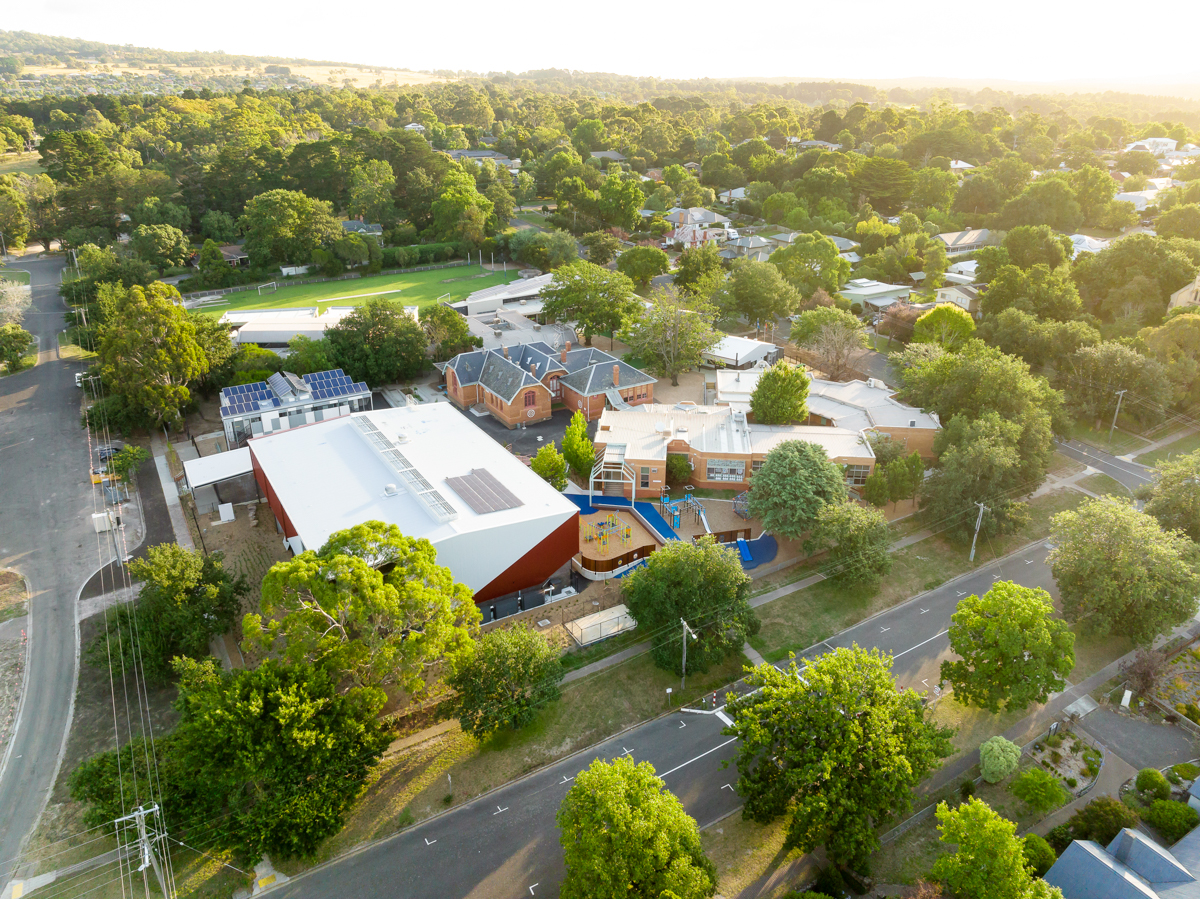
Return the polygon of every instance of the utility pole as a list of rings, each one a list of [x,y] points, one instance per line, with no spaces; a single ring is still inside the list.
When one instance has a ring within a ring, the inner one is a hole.
[[[685,688],[686,682],[686,647],[689,634],[694,640],[698,636],[692,631],[684,619],[680,618],[683,629],[682,640],[682,649],[683,653],[682,658],[681,698]]]
[[[1112,439],[1123,398],[1127,390],[1123,389],[1115,392],[1118,397],[1118,401],[1117,405],[1110,428],[1109,442],[1111,447]]]
[[[990,507],[988,507],[981,502],[976,502],[975,505],[979,507],[980,511],[977,520],[969,558],[969,561],[973,562],[975,555],[977,537],[981,527],[982,519],[985,510],[990,512]]]
[[[152,867],[163,896],[171,899],[173,892],[169,889],[155,849],[155,844],[166,838],[165,832],[148,831],[146,824],[146,815],[159,816],[159,808],[156,804],[147,809],[140,806],[129,815],[116,819],[114,824],[133,822],[137,829],[141,863],[138,869],[143,873],[146,898],[150,897],[147,869]]]

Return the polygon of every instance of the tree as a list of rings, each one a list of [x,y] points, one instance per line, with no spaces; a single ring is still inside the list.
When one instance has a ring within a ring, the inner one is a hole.
[[[852,373],[851,362],[867,344],[866,332],[861,322],[851,314],[833,307],[819,307],[802,313],[792,326],[791,339],[817,356],[820,368],[830,380],[846,380]]]
[[[1024,587],[1008,581],[998,581],[981,597],[972,595],[960,601],[951,619],[949,637],[951,648],[961,659],[941,663],[941,679],[951,682],[958,701],[997,713],[1002,705],[1007,709],[1025,709],[1031,702],[1044,703],[1051,693],[1062,692],[1066,686],[1065,679],[1075,666],[1074,635],[1063,621],[1052,619],[1054,609],[1050,596],[1045,590]]]
[[[27,286],[12,280],[0,279],[0,325],[12,323],[19,324],[23,319],[32,302],[32,292]]]
[[[486,235],[495,232],[495,208],[493,202],[478,191],[474,177],[459,168],[452,168],[443,177],[431,207],[432,215],[431,236],[437,241],[452,241],[465,240],[478,244]]]
[[[587,433],[587,422],[581,411],[575,411],[565,431],[562,443],[562,450],[565,460],[570,468],[578,477],[585,479],[590,476],[595,460],[594,446]]]
[[[1053,270],[1070,261],[1073,253],[1073,245],[1068,235],[1057,233],[1047,225],[1022,225],[1012,229],[1004,237],[1003,246],[1011,263],[1020,269],[1027,271],[1040,264]],[[1104,174],[1105,179],[1110,183],[1115,185],[1111,177]]]
[[[598,211],[601,219],[606,225],[628,231],[633,229],[640,220],[640,210],[645,200],[645,196],[641,189],[636,175],[617,173],[608,175],[600,186],[598,194]]]
[[[908,199],[914,187],[915,175],[910,166],[901,160],[877,156],[864,159],[853,176],[853,185],[856,193],[864,197],[874,207],[890,215],[898,211]]]
[[[300,375],[326,371],[336,368],[332,360],[332,348],[326,339],[315,340],[303,335],[297,335],[288,342],[289,352],[287,359],[288,370]]]
[[[750,578],[743,569],[736,552],[706,536],[695,543],[675,540],[648,557],[645,565],[625,577],[624,596],[630,613],[652,637],[652,658],[659,667],[677,672],[682,672],[682,619],[687,620],[696,636],[688,638],[688,672],[703,672],[742,646],[748,636],[758,632],[758,622],[748,603]]]
[[[1038,262],[1026,271],[1010,264],[1001,265],[991,279],[988,289],[982,296],[981,305],[985,317],[997,314],[1009,308],[1015,308],[1045,319],[1068,321],[1078,316],[1081,310],[1079,293],[1068,269],[1063,266],[1055,269]]]
[[[673,282],[680,290],[693,295],[707,295],[703,289],[715,286],[724,276],[722,261],[716,244],[706,244],[701,247],[685,249],[680,255]]]
[[[0,231],[4,236],[5,246],[17,249],[24,247],[31,228],[26,199],[19,190],[0,176]]]
[[[1045,813],[1066,802],[1069,796],[1056,776],[1039,767],[1032,767],[1019,774],[1010,785],[1010,791],[1036,812]]]
[[[670,271],[670,260],[666,253],[656,247],[639,246],[625,251],[617,258],[617,270],[624,274],[632,280],[639,282],[645,287],[653,278]]]
[[[499,226],[507,226],[514,214],[516,202],[513,196],[507,187],[498,180],[489,184],[484,193],[485,197],[491,202],[495,219]]]
[[[129,245],[131,249],[146,261],[160,268],[178,266],[182,264],[190,252],[189,242],[181,231],[169,225],[140,225],[134,230]]]
[[[720,342],[721,334],[710,325],[714,310],[702,301],[692,301],[690,309],[683,297],[671,287],[654,289],[646,307],[639,309],[635,306],[620,333],[620,338],[651,371],[671,378],[672,384],[677,386],[679,373],[700,365],[704,352]]]
[[[1139,771],[1135,781],[1136,789],[1143,795],[1143,799],[1147,801],[1155,799],[1166,800],[1170,798],[1171,786],[1162,772],[1155,768],[1144,768]]]
[[[998,735],[988,739],[980,746],[980,763],[982,777],[989,783],[997,783],[1015,772],[1019,766],[1021,755],[1021,748],[1002,736]]]
[[[593,334],[600,332],[614,333],[620,328],[625,318],[634,312],[636,305],[633,284],[624,274],[607,270],[590,262],[579,260],[558,269],[551,284],[541,290],[544,314],[551,319],[576,322],[583,331],[585,343],[590,346]]]
[[[886,519],[880,511],[851,502],[825,503],[819,510],[812,537],[805,547],[809,552],[828,550],[829,577],[848,583],[874,583],[891,569],[892,559],[889,550],[891,535]]]
[[[807,853],[823,843],[831,862],[853,865],[862,861],[879,845],[875,830],[892,816],[902,817],[909,807],[912,788],[952,752],[948,730],[927,722],[921,699],[914,691],[898,689],[890,674],[891,656],[853,646],[816,657],[801,673],[793,660],[785,671],[763,663],[745,679],[754,692],[734,700],[725,710],[734,722],[723,732],[739,738],[737,794],[744,799],[743,817],[765,824],[781,815],[788,815],[786,845]]]
[[[246,650],[274,654],[293,664],[320,661],[360,686],[379,687],[395,684],[414,696],[426,691],[431,670],[444,660],[453,671],[473,648],[481,616],[467,587],[454,581],[450,570],[436,563],[436,551],[428,540],[404,537],[396,526],[373,521],[332,534],[320,551],[309,550],[272,567],[263,580],[261,613],[246,614],[243,623]]]
[[[419,310],[418,318],[429,345],[434,350],[433,357],[436,362],[446,361],[460,353],[481,345],[480,339],[472,336],[466,318],[448,305],[439,303],[425,306]]]
[[[313,199],[298,191],[278,189],[261,193],[248,202],[238,224],[246,236],[244,247],[253,265],[264,268],[290,264],[301,264],[311,260],[314,251],[331,243],[343,234],[343,230],[334,216],[331,203]]]
[[[338,365],[351,377],[376,386],[411,378],[423,368],[426,341],[420,325],[407,313],[399,302],[381,298],[371,298],[325,331],[325,338]]]
[[[831,295],[838,293],[849,278],[851,267],[849,262],[840,256],[837,246],[826,236],[814,232],[807,234],[798,234],[791,244],[771,254],[769,262],[778,267],[785,279],[795,287],[802,297],[809,298],[819,289]]]
[[[927,166],[915,172],[910,202],[919,209],[935,208],[941,210],[947,210],[953,201],[958,185],[957,177],[951,172],[942,170],[932,166]]]
[[[88,651],[89,661],[103,669],[112,664],[140,667],[148,681],[161,684],[170,678],[172,660],[179,655],[199,660],[208,656],[210,639],[232,629],[249,586],[244,575],[233,576],[224,567],[221,552],[207,556],[172,543],[150,546],[145,557],[128,563],[132,579],[144,582],[135,601],[118,606]],[[147,452],[140,447],[127,448]]]
[[[207,372],[208,362],[196,338],[196,327],[186,310],[174,302],[180,295],[175,288],[159,281],[146,288],[136,286],[120,291],[111,314],[99,331],[99,355],[102,376],[111,393],[121,396],[157,426],[182,424],[182,410],[191,400],[187,385]]]
[[[541,634],[520,623],[512,627],[496,629],[484,635],[472,655],[447,680],[458,693],[457,712],[462,729],[478,739],[483,739],[494,731],[506,727],[516,730],[530,723],[541,707],[560,698],[559,686],[564,673],[556,651]]]
[[[561,832],[566,876],[560,889],[561,899],[662,899],[671,895],[679,899],[707,899],[716,892],[716,869],[703,852],[697,825],[647,762],[636,763],[628,757],[618,757],[610,763],[599,758],[577,776],[555,817]]]
[[[1110,796],[1103,796],[1091,801],[1071,816],[1066,825],[1073,839],[1082,840],[1093,840],[1103,845],[1108,845],[1124,828],[1136,828],[1139,821],[1138,813],[1118,799]],[[1061,852],[1064,847],[1056,847]]]
[[[823,504],[845,502],[847,495],[844,476],[840,468],[829,460],[824,449],[818,445],[798,440],[790,440],[779,444],[768,453],[760,469],[752,476],[749,494],[749,509],[751,516],[760,520],[764,529],[789,539],[798,539],[816,524]]]
[[[1084,419],[1107,418],[1116,412],[1117,390],[1126,390],[1139,397],[1169,397],[1172,393],[1166,369],[1158,360],[1140,353],[1127,345],[1106,341],[1093,346],[1082,346],[1069,358],[1063,380],[1071,409]],[[1164,407],[1153,403],[1126,403],[1125,408],[1137,418],[1148,423],[1155,423],[1163,417]]]
[[[800,293],[782,277],[779,269],[771,263],[740,259],[735,261],[728,279],[721,285],[714,298],[716,303],[728,314],[743,317],[758,328],[793,313],[800,302]]]
[[[363,221],[389,227],[395,223],[397,216],[393,194],[397,181],[392,167],[386,160],[370,159],[351,170],[350,179],[349,200],[347,206],[349,214]]]
[[[1004,229],[1011,230],[1021,225],[1046,225],[1057,231],[1073,233],[1082,222],[1083,214],[1074,192],[1064,179],[1053,177],[1043,177],[1029,184],[1019,195],[1008,201],[998,215],[997,224]]]
[[[130,484],[134,479],[140,466],[150,458],[150,452],[143,447],[131,444],[121,448],[107,463],[109,470],[116,474],[123,483]]]
[[[807,421],[808,416],[807,403],[810,381],[803,369],[781,359],[760,374],[749,404],[756,423],[768,425],[776,425]]]
[[[1191,618],[1197,612],[1197,593],[1200,583],[1194,565],[1195,549],[1185,535],[1178,531],[1164,531],[1154,518],[1117,499],[1106,497],[1086,502],[1077,509],[1060,513],[1052,520],[1052,539],[1056,546],[1048,558],[1062,597],[1063,615],[1068,621],[1081,623],[1087,631],[1102,635],[1110,633],[1124,634],[1140,645],[1148,643],[1156,636]]]
[[[200,224],[200,232],[201,236],[219,245],[233,242],[238,236],[237,222],[229,214],[218,210],[210,210],[201,217]]]
[[[887,479],[889,498],[892,502],[896,503],[913,495],[916,488],[912,470],[905,459],[897,459],[887,465],[885,471]]]
[[[0,361],[6,365],[10,374],[21,369],[22,361],[33,341],[33,336],[14,322],[0,324]]]
[[[1164,237],[1175,237],[1200,240],[1200,204],[1193,203],[1177,206],[1162,214],[1155,224],[1156,233]]]
[[[199,279],[206,288],[215,288],[227,286],[235,276],[233,271],[225,259],[220,248],[212,238],[206,240],[201,249],[198,262],[199,272]]]
[[[1162,835],[1166,844],[1170,845],[1179,841],[1200,823],[1200,812],[1184,802],[1160,799],[1151,803],[1150,807],[1144,815],[1146,821]]]
[[[588,250],[588,261],[598,265],[605,266],[620,252],[621,244],[617,237],[607,232],[601,231],[595,231],[584,234],[579,238],[579,242]]]
[[[881,508],[890,502],[890,491],[885,469],[877,464],[874,470],[865,481],[863,491],[863,498],[874,507]]]
[[[970,313],[953,303],[939,303],[935,308],[923,313],[914,326],[913,341],[920,343],[936,343],[948,350],[952,351],[963,345],[974,333],[975,325]]]
[[[532,471],[560,492],[567,486],[567,465],[564,457],[551,442],[542,445],[532,460],[531,465]]]
[[[955,851],[938,857],[931,874],[956,896],[967,899],[1062,899],[1061,891],[1032,876],[1026,865],[1023,842],[1016,836],[1016,824],[1002,817],[982,800],[973,797],[953,810],[943,801],[936,808],[941,842],[955,847]]]
[[[1200,542],[1200,450],[1158,463],[1158,478],[1151,486],[1150,498],[1145,507],[1145,512],[1155,518],[1163,529],[1182,531],[1194,542]]]
[[[1043,877],[1056,861],[1056,854],[1047,841],[1036,833],[1028,833],[1022,839],[1022,853],[1026,866],[1035,877]]]

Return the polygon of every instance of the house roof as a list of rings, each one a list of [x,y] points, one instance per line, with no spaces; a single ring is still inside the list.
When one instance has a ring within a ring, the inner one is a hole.
[[[1194,830],[1168,850],[1140,832],[1128,828],[1122,830],[1105,848],[1092,841],[1073,841],[1044,876],[1046,883],[1061,888],[1065,899],[1197,899],[1200,895],[1200,884],[1185,865],[1184,858],[1194,865],[1200,838],[1193,838]]]
[[[971,301],[979,298],[981,285],[971,284],[950,284],[941,288],[941,290],[952,291],[956,291]]]
[[[505,401],[511,403],[522,388],[535,385],[542,386],[541,380],[549,373],[561,372],[560,383],[585,396],[598,395],[615,386],[622,388],[656,383],[656,379],[594,347],[578,347],[568,350],[557,350],[543,342],[532,342],[521,345],[507,346],[508,358],[498,349],[488,349],[459,354],[445,365],[453,371],[462,385],[480,384]],[[619,368],[619,385],[613,385],[613,365]]]
[[[734,335],[726,335],[718,343],[703,353],[705,357],[729,362],[731,364],[738,364],[753,360],[764,358],[777,350],[777,347],[773,344]]]
[[[828,239],[832,241],[840,252],[852,250],[860,245],[859,243],[840,236],[830,235],[823,235]]]
[[[866,300],[897,296],[908,296],[911,292],[911,288],[901,285],[894,285],[876,281],[871,279],[860,278],[850,280],[842,289],[843,296]]]
[[[602,151],[595,151],[590,153],[591,158],[599,158],[623,162],[627,159],[624,155],[617,151],[613,150],[606,150]]]
[[[348,232],[359,234],[382,235],[383,231],[382,225],[362,222],[355,220],[341,221],[342,228]]]
[[[674,207],[664,217],[666,221],[678,225],[701,225],[722,223],[727,224],[731,221],[721,214],[702,207],[692,207],[688,208]]]
[[[986,229],[974,229],[963,231],[942,233],[936,236],[946,244],[948,249],[954,249],[971,246],[986,242],[990,236],[990,231]]]
[[[365,382],[354,382],[340,368],[299,377],[289,372],[274,373],[269,380],[223,388],[220,394],[220,414],[223,419],[258,414],[269,411],[314,405],[329,401],[342,402],[361,397],[370,397],[371,391]]]

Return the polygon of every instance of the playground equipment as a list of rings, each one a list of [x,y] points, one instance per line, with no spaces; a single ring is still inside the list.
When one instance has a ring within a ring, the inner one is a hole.
[[[594,541],[603,547],[608,547],[610,539],[615,539],[622,545],[628,544],[632,536],[632,527],[615,513],[610,513],[605,519],[597,521],[590,525],[584,535],[586,541],[590,542]]]
[[[744,520],[749,520],[751,516],[749,512],[749,491],[737,495],[733,501],[733,512]]]
[[[673,529],[679,529],[682,511],[694,511],[696,523],[703,525],[706,533],[712,533],[708,523],[704,506],[692,494],[693,487],[689,485],[685,489],[684,498],[672,501],[668,488],[664,488],[660,496],[660,512],[664,518],[670,521]]]

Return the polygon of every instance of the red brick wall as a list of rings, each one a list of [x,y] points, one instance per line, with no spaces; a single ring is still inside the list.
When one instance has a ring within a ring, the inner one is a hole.
[[[298,532],[292,523],[257,459],[252,446],[250,446],[254,477],[260,489],[267,500],[277,520],[282,527],[286,537],[291,538],[297,536]]]
[[[538,586],[554,574],[579,551],[579,516],[576,512],[565,522],[557,528],[487,585],[474,595],[475,602],[479,603],[523,589]]]
[[[505,403],[484,388],[480,390],[481,398],[493,416],[510,428],[514,428],[519,424],[537,422],[551,418],[551,403],[549,391],[543,386],[522,388],[512,403]],[[532,406],[525,406],[525,395],[532,390],[536,394],[536,403]],[[534,413],[531,417],[528,412],[532,409]]]

